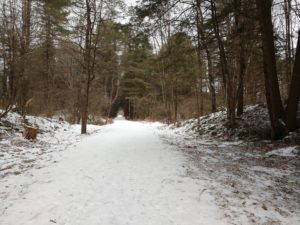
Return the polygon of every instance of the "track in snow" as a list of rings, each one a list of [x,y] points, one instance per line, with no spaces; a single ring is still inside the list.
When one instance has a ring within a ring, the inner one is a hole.
[[[131,122],[123,120],[117,120],[114,124],[104,127],[102,131],[85,139],[73,150],[64,152],[60,162],[38,170],[34,169],[28,173],[6,178],[4,183],[11,192],[5,199],[1,199],[1,204],[5,205],[5,209],[0,211],[0,225],[44,225],[48,224],[69,225],[202,225],[217,225],[226,224],[219,209],[215,206],[213,197],[206,193],[202,181],[193,179],[186,175],[186,170],[183,165],[186,159],[179,151],[174,151],[170,146],[163,144],[159,137],[158,131],[159,125],[150,123]],[[18,188],[22,184],[22,189]]]

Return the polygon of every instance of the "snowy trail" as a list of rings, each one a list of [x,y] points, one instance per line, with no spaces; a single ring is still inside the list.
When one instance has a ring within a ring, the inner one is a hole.
[[[5,177],[5,187],[0,187],[0,193],[4,188],[9,189],[7,196],[1,200],[0,213],[0,225],[44,225],[48,224],[71,225],[218,225],[227,224],[222,212],[214,205],[214,199],[205,190],[203,181],[192,178],[186,175],[184,164],[187,159],[178,151],[163,143],[159,137],[157,124],[133,122],[118,120],[114,124],[104,127],[100,133],[87,138],[70,151],[65,151],[60,162],[38,170],[34,169],[27,173],[16,176]]]

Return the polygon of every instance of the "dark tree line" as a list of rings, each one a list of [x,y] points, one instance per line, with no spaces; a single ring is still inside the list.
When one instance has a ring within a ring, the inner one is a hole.
[[[115,20],[117,9],[123,6],[117,1],[93,0],[78,1],[74,0],[9,0],[0,2],[0,30],[1,34],[0,43],[0,76],[1,80],[0,99],[0,105],[4,110],[0,113],[0,118],[4,116],[11,110],[16,111],[23,115],[25,123],[27,113],[51,116],[57,114],[65,116],[70,122],[82,122],[82,133],[86,133],[86,127],[89,114],[98,114],[107,115],[111,107],[111,102],[115,96],[120,72],[118,68],[119,64],[119,57],[117,53],[121,47],[122,37],[119,33],[119,27]]]
[[[267,102],[274,138],[281,138],[289,132],[297,129],[297,116],[300,86],[299,70],[299,0],[274,1],[270,0],[145,0],[130,10],[131,19],[127,24],[120,23],[119,14],[125,9],[122,1],[96,0],[10,0],[0,2],[0,105],[2,109],[0,118],[12,110],[18,111],[25,119],[27,113],[49,115],[62,114],[71,122],[82,124],[82,133],[86,133],[87,122],[96,116],[109,117],[115,116],[121,108],[129,119],[141,119],[164,120],[170,123],[215,112],[222,106],[227,107],[228,127],[236,127],[236,118],[243,114],[244,105]]]
[[[284,137],[288,131],[294,131],[297,127],[297,111],[299,99],[299,90],[300,84],[298,80],[299,74],[299,45],[294,41],[298,39],[299,20],[298,1],[290,1],[277,2],[270,0],[258,1],[232,0],[228,1],[204,0],[191,1],[159,0],[155,1],[143,1],[142,5],[137,8],[137,14],[140,21],[155,39],[162,38],[157,41],[160,53],[171,41],[173,35],[184,32],[193,43],[193,47],[196,54],[199,73],[198,78],[189,84],[198,83],[198,91],[200,96],[196,96],[196,103],[198,110],[198,115],[203,115],[203,98],[207,98],[206,93],[210,95],[212,112],[216,111],[216,94],[220,100],[219,105],[226,105],[229,127],[234,127],[236,118],[242,114],[245,103],[250,104],[266,101],[268,107],[272,129],[272,135],[275,139]],[[161,73],[163,77],[165,72],[162,68]],[[282,24],[285,29],[279,30]],[[161,61],[164,65],[165,56]],[[173,112],[177,114],[176,107]],[[255,91],[251,90],[254,85]],[[287,104],[282,104],[286,100]],[[220,85],[219,89],[215,87]],[[173,120],[177,119],[176,115]]]

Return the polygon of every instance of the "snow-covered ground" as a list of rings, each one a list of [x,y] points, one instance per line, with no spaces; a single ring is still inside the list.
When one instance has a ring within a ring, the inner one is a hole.
[[[0,179],[13,174],[17,175],[29,169],[42,167],[48,164],[58,161],[60,157],[60,152],[74,145],[83,138],[80,135],[80,125],[72,125],[63,121],[59,121],[59,119],[53,119],[31,116],[27,116],[28,123],[32,126],[38,129],[38,138],[34,141],[25,140],[22,135],[23,130],[22,121],[22,117],[16,113],[9,113],[6,118],[2,119],[0,122]],[[89,125],[88,131],[92,133],[100,131],[101,127],[92,125]]]
[[[269,139],[271,136],[271,131],[270,126],[269,117],[266,105],[253,105],[245,107],[244,112],[241,116],[236,118],[236,127],[228,129],[227,113],[225,108],[220,108],[220,111],[207,115],[200,117],[199,120],[195,119],[186,120],[182,122],[180,128],[175,130],[177,132],[188,133],[194,136],[200,136],[204,138],[209,138],[223,140],[247,140],[251,139],[254,140]],[[168,127],[175,129],[177,126],[172,125]]]
[[[191,136],[214,140],[218,139],[224,141],[238,141],[240,140],[245,141],[260,142],[263,140],[267,140],[271,139],[271,128],[269,116],[267,106],[264,104],[258,104],[256,105],[250,105],[245,107],[242,115],[237,117],[235,121],[235,125],[233,127],[229,127],[227,116],[226,108],[219,108],[219,111],[200,117],[199,120],[195,118],[187,120],[181,122],[179,127],[174,125],[175,124],[168,125],[168,128],[173,129],[178,134],[182,133],[183,135],[188,134]],[[289,133],[284,139],[285,144],[300,144],[300,128],[294,132]],[[298,124],[300,124],[300,104],[299,102],[298,119]]]
[[[187,158],[168,144],[163,144],[159,137],[158,124],[134,122],[130,122],[123,120],[116,120],[114,124],[103,127],[99,133],[90,136],[81,141],[76,147],[70,146],[70,150],[61,152],[60,161],[37,169],[28,170],[21,174],[3,177],[0,186],[1,199],[0,212],[0,225],[40,225],[49,224],[72,225],[139,225],[143,224],[152,225],[172,225],[176,224],[185,225],[218,225],[227,224],[227,219],[215,204],[214,199],[204,188],[205,180],[196,180],[186,174],[186,168]]]
[[[195,138],[183,129],[171,129],[158,123],[130,122],[119,116],[113,124],[101,127],[90,126],[91,136],[79,136],[79,127],[62,122],[34,117],[29,117],[29,122],[36,125],[42,131],[36,142],[24,141],[20,133],[14,134],[0,141],[1,152],[0,161],[0,225],[45,225],[49,224],[70,225],[221,225],[300,225],[300,166],[299,147],[278,148],[270,142],[262,146],[247,144],[241,141],[229,142]],[[10,115],[11,125],[21,118]]]
[[[296,145],[282,148],[278,148],[276,144],[269,142],[256,143],[239,141],[229,142],[196,138],[187,133],[182,132],[182,128],[177,130],[171,129],[165,126],[161,134],[166,143],[176,146],[180,152],[184,152],[191,162],[187,164],[187,173],[196,180],[205,180],[205,191],[214,197],[214,201],[222,210],[225,216],[231,221],[229,224],[278,225],[300,225],[300,147]]]

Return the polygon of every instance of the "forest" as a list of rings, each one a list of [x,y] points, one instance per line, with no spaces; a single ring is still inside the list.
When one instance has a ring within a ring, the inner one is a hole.
[[[0,0],[0,106],[3,110],[0,117],[4,117],[9,111],[19,112],[25,119],[27,115],[43,115],[49,117],[59,113],[69,122],[82,124],[82,133],[86,133],[86,124],[98,116],[106,118],[116,117],[119,110],[123,110],[126,118],[134,120],[157,120],[172,123],[213,113],[225,106],[227,112],[228,128],[236,126],[236,118],[242,115],[245,105],[267,104],[272,130],[272,139],[279,139],[298,128],[297,115],[300,91],[300,45],[299,41],[300,17],[300,5],[298,0],[146,0],[136,2],[129,7],[122,0]]]
[[[0,0],[0,225],[264,225],[300,225],[300,0]]]

